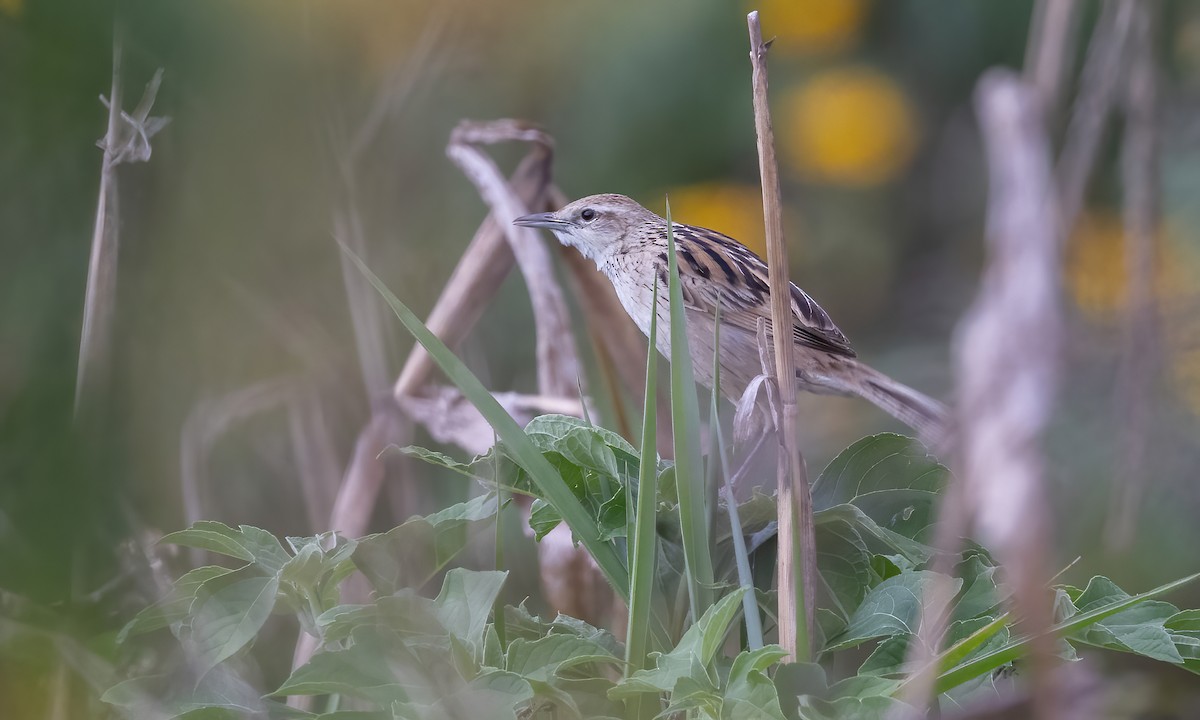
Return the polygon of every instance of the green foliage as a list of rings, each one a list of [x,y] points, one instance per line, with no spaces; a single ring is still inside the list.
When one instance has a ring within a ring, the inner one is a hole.
[[[163,539],[237,561],[234,567],[207,565],[183,574],[165,598],[132,619],[117,638],[125,644],[165,628],[177,639],[179,667],[115,684],[102,698],[127,717],[391,718],[646,718],[675,713],[710,719],[822,720],[836,718],[882,719],[904,710],[905,662],[923,616],[947,620],[947,647],[932,660],[936,691],[960,705],[997,691],[995,679],[1016,672],[1033,638],[1016,634],[1004,607],[1009,594],[987,549],[969,545],[951,577],[940,577],[928,566],[934,550],[927,544],[934,504],[949,474],[914,441],[891,433],[862,438],[833,460],[813,485],[820,590],[816,663],[786,663],[780,646],[742,647],[738,623],[745,607],[772,617],[772,578],[745,570],[773,566],[775,499],[758,492],[722,513],[707,492],[698,451],[690,441],[676,446],[680,466],[654,457],[653,405],[648,394],[640,450],[608,430],[565,416],[543,416],[518,429],[470,373],[372,276],[400,317],[496,428],[500,443],[489,453],[466,463],[421,447],[404,448],[406,453],[478,480],[487,491],[471,500],[357,541],[330,534],[281,542],[263,530],[204,521]],[[564,615],[548,621],[499,602],[507,572],[447,568],[468,543],[474,529],[495,519],[508,492],[534,497],[529,523],[538,538],[564,520],[632,609],[627,649],[609,632]],[[1196,575],[1132,596],[1102,576],[1083,587],[1057,586],[1055,638],[1065,658],[1084,646],[1136,654],[1200,673],[1200,611],[1179,609],[1157,598],[1200,577]],[[274,688],[247,683],[254,645],[277,613],[295,616],[295,627],[315,640],[316,652]],[[340,605],[340,588],[353,574],[370,583],[374,593],[368,604]],[[694,403],[675,402],[675,425],[699,437]],[[855,673],[830,677],[839,653],[866,654]],[[316,696],[326,713],[303,712],[282,704],[290,696]],[[954,591],[938,608],[926,607],[935,581]],[[441,575],[441,589],[432,599],[420,590]],[[648,362],[648,388],[654,388],[653,360]],[[745,553],[739,574],[734,551]]]

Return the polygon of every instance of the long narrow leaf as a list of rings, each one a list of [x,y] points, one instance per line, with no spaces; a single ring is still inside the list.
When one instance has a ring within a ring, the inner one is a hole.
[[[963,663],[939,676],[935,687],[937,693],[942,693],[972,679],[996,669],[1024,654],[1034,641],[1032,636],[1013,641],[995,651],[969,662]],[[1047,631],[1051,636],[1060,637],[1089,626],[1126,609],[1179,588],[1200,578],[1198,573],[1166,584],[1154,589],[1070,618]]]
[[[426,350],[449,379],[480,412],[513,455],[513,460],[526,471],[550,504],[554,506],[575,536],[587,549],[611,585],[625,598],[629,597],[629,576],[621,558],[610,544],[600,540],[600,529],[595,520],[579,501],[556,470],[527,437],[524,432],[469,369],[431,332],[409,308],[400,301],[357,255],[344,246],[343,250],[382,296],[400,320],[414,337]]]
[[[705,482],[699,442],[700,424],[691,352],[687,337],[686,314],[679,277],[669,200],[666,208],[670,309],[671,356],[670,360],[672,416],[674,432],[675,469],[682,542],[693,622],[697,621],[712,603],[714,580],[703,489]]]
[[[718,414],[718,398],[720,394],[720,333],[721,299],[718,295],[714,318],[714,338],[713,383],[710,407],[710,422],[714,430],[714,450],[710,450],[710,455],[715,452],[719,455],[721,473],[723,480],[727,512],[729,517],[736,566],[739,584],[745,591],[743,596],[744,618],[748,648],[753,651],[762,648],[764,644],[761,619],[749,562],[745,538],[731,482],[730,465]]]
[[[656,514],[657,484],[656,439],[657,421],[656,403],[657,363],[656,345],[657,335],[657,312],[651,315],[649,330],[643,423],[640,448],[640,463],[636,513],[634,517],[630,570],[631,585],[626,647],[626,677],[646,667],[657,549]],[[645,692],[626,700],[627,716],[636,720],[647,720],[657,715],[658,707]],[[657,307],[658,286],[656,277],[652,297],[652,307]]]

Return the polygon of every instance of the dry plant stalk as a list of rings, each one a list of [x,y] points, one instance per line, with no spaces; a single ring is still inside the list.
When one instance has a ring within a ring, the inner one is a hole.
[[[1027,43],[1024,70],[1026,81],[1038,91],[1045,115],[1049,118],[1055,115],[1063,81],[1075,50],[1074,27],[1079,18],[1077,0],[1038,0],[1035,6]]]
[[[579,368],[569,315],[562,292],[556,281],[550,254],[531,229],[513,225],[512,220],[528,213],[528,208],[507,183],[494,162],[476,146],[509,141],[524,141],[532,144],[532,153],[549,161],[553,144],[549,135],[511,119],[484,123],[462,122],[452,133],[447,155],[474,184],[503,229],[526,283],[532,305],[536,330],[538,381],[539,392],[544,395],[570,396],[578,392]]]
[[[1080,89],[1074,103],[1057,166],[1060,214],[1065,240],[1070,234],[1083,207],[1089,179],[1093,172],[1100,150],[1107,121],[1116,101],[1122,67],[1126,59],[1126,47],[1132,24],[1135,5],[1141,0],[1106,0],[1090,40],[1080,82]]]
[[[99,96],[108,111],[107,134],[96,144],[104,150],[85,293],[74,405],[74,413],[78,415],[84,395],[90,391],[94,376],[106,374],[111,350],[112,320],[115,308],[119,245],[119,213],[117,167],[122,164],[148,161],[151,155],[150,139],[169,122],[169,118],[149,116],[162,78],[163,70],[158,69],[146,88],[134,111],[128,114],[122,110],[123,96],[121,79],[122,39],[120,29],[114,29],[112,79],[110,97]]]
[[[926,591],[917,641],[911,644],[908,666],[912,674],[904,699],[923,715],[931,699],[937,669],[931,661],[941,645],[948,618],[936,609],[946,607],[954,592],[949,580],[962,536],[974,525],[985,543],[994,549],[1013,592],[1012,611],[1023,634],[1036,636],[1031,655],[1035,717],[1057,717],[1053,680],[1054,646],[1046,631],[1054,621],[1048,583],[1052,575],[1044,559],[1051,544],[1041,445],[1042,433],[1052,416],[1057,389],[1061,322],[1059,299],[1061,228],[1050,149],[1037,91],[1009,71],[991,70],[977,84],[976,104],[989,170],[989,198],[987,218],[988,259],[977,298],[960,323],[953,350],[958,389],[958,478],[946,489],[938,519],[937,545],[939,552],[932,569],[947,576]]]
[[[804,463],[798,445],[798,411],[796,403],[795,370],[792,344],[793,326],[787,249],[783,233],[780,190],[769,106],[766,61],[768,45],[763,42],[758,14],[755,10],[746,17],[750,36],[754,111],[762,190],[768,260],[775,368],[778,385],[781,417],[778,422],[780,446],[778,476],[778,622],[780,643],[792,660],[807,661],[812,655],[812,633],[815,616],[816,555],[811,499]]]
[[[1035,715],[1054,718],[1052,670],[1055,661],[1053,641],[1045,633],[1053,622],[1051,597],[1047,588],[1052,573],[1045,560],[1051,541],[1044,480],[1042,433],[1052,417],[1057,392],[1061,319],[1060,307],[1061,230],[1049,143],[1037,93],[1007,71],[991,71],[980,80],[975,99],[989,168],[989,200],[987,222],[988,259],[979,296],[962,322],[954,350],[959,389],[962,475],[982,539],[995,549],[1013,589],[1014,613],[1022,632],[1040,637],[1033,645],[1031,663]]]
[[[1126,550],[1132,543],[1146,480],[1145,462],[1153,376],[1162,345],[1154,286],[1159,210],[1158,82],[1155,55],[1158,6],[1144,1],[1136,6],[1131,39],[1130,62],[1124,95],[1126,122],[1122,157],[1127,303],[1118,390],[1119,413],[1123,421],[1122,459],[1112,495],[1106,540],[1112,550]]]

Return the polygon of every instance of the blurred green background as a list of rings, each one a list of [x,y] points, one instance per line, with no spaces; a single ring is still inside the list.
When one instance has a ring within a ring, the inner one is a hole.
[[[333,222],[345,199],[340,161],[382,91],[398,87],[399,98],[353,170],[370,265],[419,313],[429,308],[487,209],[443,152],[450,131],[460,119],[524,118],[542,126],[557,139],[556,178],[568,195],[624,192],[659,212],[668,193],[676,220],[721,229],[763,253],[744,13],[760,8],[771,50],[771,89],[784,183],[793,278],[823,304],[865,359],[907,383],[946,399],[951,387],[948,349],[956,321],[975,293],[982,252],[986,180],[971,100],[976,79],[989,66],[1022,64],[1032,3],[835,0],[556,2],[281,0],[122,3],[58,0],[0,0],[0,571],[0,717],[45,716],[56,685],[55,633],[74,638],[116,661],[110,634],[153,594],[130,569],[130,539],[183,526],[181,485],[184,427],[214,401],[261,382],[289,381],[312,389],[343,467],[370,407],[358,369]],[[1123,468],[1115,387],[1125,306],[1119,133],[1110,132],[1083,216],[1066,252],[1064,286],[1068,315],[1062,407],[1050,441],[1057,567],[1082,554],[1068,581],[1101,571],[1133,591],[1199,569],[1200,535],[1200,282],[1200,4],[1165,2],[1158,49],[1162,67],[1162,224],[1156,292],[1163,309],[1145,461],[1137,469],[1146,487],[1134,546],[1114,553],[1103,542],[1112,479]],[[114,15],[123,25],[125,106],[130,109],[157,67],[166,69],[154,114],[170,116],[148,163],[120,167],[120,258],[111,364],[79,420],[72,413],[83,301],[107,113],[96,96],[110,92]],[[230,421],[208,447],[206,517],[296,535],[314,532],[298,492],[287,414],[273,410]],[[461,352],[494,390],[534,390],[532,320],[519,278],[512,278]],[[813,474],[853,438],[897,426],[864,402],[810,398],[804,406],[805,450]],[[467,494],[469,487],[418,465],[404,465],[372,522],[375,530]],[[1098,5],[1084,2],[1077,54],[1081,57]],[[394,331],[389,372],[397,372],[411,342]],[[404,507],[400,484],[420,489],[421,508]],[[1057,139],[1065,128],[1066,104],[1049,121]],[[536,576],[529,570],[518,593],[537,595]],[[500,147],[495,153],[509,168],[520,150]],[[1196,589],[1179,605],[1200,605]]]

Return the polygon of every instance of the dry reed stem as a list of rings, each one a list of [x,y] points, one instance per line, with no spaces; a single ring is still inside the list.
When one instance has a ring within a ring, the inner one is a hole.
[[[1099,154],[1107,121],[1115,103],[1126,56],[1126,47],[1132,24],[1135,6],[1141,0],[1107,0],[1094,29],[1089,44],[1080,82],[1080,90],[1073,106],[1057,168],[1060,214],[1065,240],[1070,234],[1083,207],[1086,191]]]
[[[503,229],[526,283],[532,306],[536,331],[538,393],[545,395],[571,396],[577,392],[580,374],[569,314],[561,289],[556,280],[550,254],[531,229],[513,225],[513,219],[528,213],[528,207],[511,188],[492,159],[479,149],[478,145],[512,141],[531,142],[534,155],[543,157],[548,167],[552,152],[552,139],[543,132],[511,119],[489,122],[463,122],[452,132],[447,154],[476,187]]]
[[[425,322],[430,330],[451,348],[455,347],[474,326],[514,265],[515,259],[505,237],[505,230],[490,213],[479,227],[444,287]],[[538,152],[531,152],[520,163],[510,179],[511,186],[525,204],[532,207],[544,202],[550,178],[547,161]],[[398,398],[413,394],[425,383],[434,367],[432,360],[422,346],[417,343],[412,350],[393,388],[393,396]]]
[[[185,521],[190,525],[204,519],[208,484],[208,459],[216,443],[236,422],[282,404],[293,393],[294,381],[290,379],[275,379],[254,384],[214,399],[203,400],[193,407],[183,424],[180,443],[181,485]],[[193,566],[203,565],[204,551],[192,549],[190,555]]]
[[[1013,589],[1014,614],[1021,632],[1038,637],[1032,648],[1031,669],[1035,716],[1054,717],[1052,670],[1055,663],[1053,642],[1045,632],[1053,622],[1051,598],[1047,587],[1052,574],[1046,560],[1051,547],[1041,436],[1052,416],[1057,393],[1061,318],[1060,308],[1061,230],[1049,143],[1037,93],[1007,71],[991,71],[980,80],[975,99],[989,168],[989,200],[987,222],[988,259],[979,295],[961,324],[954,350],[959,389],[962,476],[982,539],[995,549]]]
[[[1075,29],[1079,16],[1077,0],[1037,0],[1027,42],[1024,69],[1026,82],[1037,89],[1046,118],[1052,118],[1056,113],[1064,78],[1073,58],[1075,47]]]
[[[1052,606],[1047,587],[1051,577],[1045,558],[1051,547],[1041,443],[1042,433],[1053,412],[1057,386],[1061,313],[1058,305],[1061,233],[1049,144],[1037,91],[1009,71],[991,70],[981,78],[976,91],[976,104],[989,170],[989,199],[987,219],[988,257],[979,293],[958,327],[953,352],[958,388],[958,473],[944,492],[935,540],[939,553],[930,568],[940,574],[926,591],[917,638],[910,646],[907,664],[910,674],[904,698],[922,718],[930,704],[937,669],[932,661],[941,646],[948,618],[934,609],[946,607],[954,593],[950,578],[963,538],[974,525],[987,545],[994,549],[1013,592],[1013,613],[1023,634],[1039,636],[1032,649],[1033,705],[1036,717],[1054,717],[1054,643],[1043,633],[1052,625]]]
[[[1111,501],[1106,539],[1110,549],[1124,551],[1132,544],[1147,477],[1145,462],[1153,376],[1160,357],[1161,343],[1157,302],[1155,296],[1156,241],[1159,228],[1160,165],[1158,131],[1158,74],[1155,57],[1158,5],[1143,1],[1136,6],[1130,42],[1130,63],[1124,95],[1125,133],[1122,156],[1127,290],[1127,303],[1121,361],[1117,387],[1122,430],[1122,455]]]
[[[513,266],[514,259],[504,237],[503,230],[490,214],[479,227],[430,313],[427,324],[431,331],[451,347],[456,346],[475,324]],[[363,535],[382,486],[383,476],[381,461],[377,458],[393,441],[380,431],[387,428],[402,431],[404,424],[396,424],[391,408],[380,407],[360,434],[356,448],[338,491],[329,523],[330,528],[352,537]],[[413,349],[392,390],[392,397],[397,400],[416,394],[429,377],[434,364],[419,343]],[[517,193],[535,200],[544,194],[549,178],[545,160],[534,153],[522,160],[512,180]]]
[[[289,428],[293,454],[296,458],[297,472],[310,529],[314,535],[324,531],[336,497],[337,489],[335,483],[341,471],[336,448],[325,417],[325,412],[317,392],[309,387],[297,387],[287,401]]]
[[[811,500],[804,462],[798,446],[798,410],[796,405],[795,372],[792,341],[793,328],[787,247],[783,234],[780,190],[769,106],[766,58],[768,46],[764,44],[758,14],[756,10],[747,16],[750,39],[754,109],[767,243],[775,367],[781,406],[778,500],[779,511],[777,572],[779,592],[778,619],[780,643],[793,660],[807,661],[812,655],[812,632],[815,617],[816,559]]]
[[[150,140],[170,119],[149,116],[162,78],[162,68],[156,71],[132,114],[122,111],[123,93],[121,80],[122,40],[120,29],[115,27],[113,37],[113,59],[110,95],[99,97],[108,110],[107,134],[96,144],[104,150],[85,292],[73,413],[78,415],[84,397],[96,382],[93,378],[106,376],[111,353],[112,323],[115,307],[119,249],[119,202],[117,168],[120,164],[147,161],[151,154]]]

